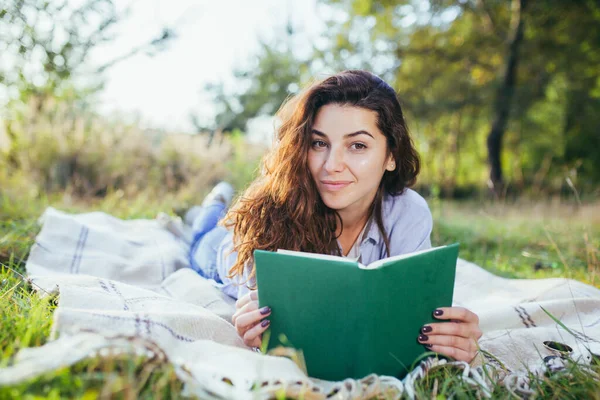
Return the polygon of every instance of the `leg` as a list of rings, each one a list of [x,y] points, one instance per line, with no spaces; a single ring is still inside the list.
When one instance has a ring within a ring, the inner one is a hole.
[[[205,198],[201,206],[192,207],[185,216],[186,222],[192,226],[193,232],[193,236],[192,247],[208,232],[216,226],[220,218],[224,216],[226,210],[232,199],[234,191],[232,186],[226,182],[221,182],[217,184]],[[187,222],[192,219],[194,222]]]
[[[190,264],[200,275],[208,279],[212,279],[218,283],[223,283],[217,268],[218,249],[224,237],[228,234],[228,230],[226,228],[217,226],[213,229],[203,236],[191,253]]]
[[[218,221],[225,215],[226,209],[226,205],[222,203],[214,203],[207,206],[203,206],[194,221],[192,226],[193,234],[192,246],[201,239],[204,235],[217,226]]]
[[[228,231],[223,228],[217,228],[217,223],[225,214],[233,193],[233,188],[225,182],[220,182],[207,196],[201,206],[195,207],[194,218],[192,225],[193,237],[190,248],[189,258],[191,268],[198,272],[201,276],[219,281],[218,274],[216,271],[216,250],[221,240]]]

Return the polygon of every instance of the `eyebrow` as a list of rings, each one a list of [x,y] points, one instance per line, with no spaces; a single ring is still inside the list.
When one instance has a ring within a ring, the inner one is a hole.
[[[369,132],[362,130],[360,130],[355,132],[344,135],[344,138],[349,138],[357,136],[363,134],[367,135],[374,139],[373,134],[372,136]],[[324,133],[315,129],[312,129],[312,133],[318,136],[324,137],[328,136]]]

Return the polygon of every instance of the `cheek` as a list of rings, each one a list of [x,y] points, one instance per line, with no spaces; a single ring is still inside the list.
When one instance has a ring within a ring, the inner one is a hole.
[[[310,172],[313,177],[317,174],[319,167],[319,159],[317,154],[313,152],[309,151],[307,159],[307,162],[308,168]]]
[[[354,174],[364,177],[372,177],[382,175],[384,167],[382,167],[381,159],[374,157],[363,157],[365,158],[356,159],[353,164],[354,166],[353,170]]]

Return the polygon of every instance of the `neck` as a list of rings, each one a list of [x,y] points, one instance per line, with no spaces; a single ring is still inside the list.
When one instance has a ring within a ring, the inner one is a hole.
[[[342,221],[343,229],[343,234],[351,234],[360,232],[364,227],[370,217],[369,212],[370,207],[365,209],[360,212],[339,212]],[[338,226],[336,233],[338,237],[342,232],[342,226]]]
[[[374,201],[375,201],[377,193],[375,191],[369,201],[366,201],[361,204],[356,204],[352,207],[338,212],[341,218],[343,226],[343,233],[340,226],[337,227],[336,235],[345,234],[343,235],[355,233],[358,234],[364,227],[370,216],[369,212]]]

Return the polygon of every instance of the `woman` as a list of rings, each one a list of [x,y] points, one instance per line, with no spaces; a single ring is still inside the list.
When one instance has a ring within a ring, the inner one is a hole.
[[[284,105],[278,115],[281,122],[274,147],[264,160],[261,176],[254,181],[223,219],[223,227],[211,229],[213,223],[205,223],[223,211],[227,202],[212,202],[213,211],[197,218],[206,226],[197,227],[196,244],[193,249],[194,266],[201,274],[222,284],[222,290],[238,299],[232,322],[247,345],[259,347],[262,333],[269,327],[270,307],[258,308],[257,291],[253,290],[254,274],[252,254],[255,249],[272,250],[283,249],[337,255],[359,259],[365,265],[382,258],[429,248],[432,218],[425,200],[408,188],[415,183],[420,167],[419,159],[410,138],[399,102],[393,89],[377,76],[365,71],[345,71],[312,85]],[[423,326],[417,340],[433,351],[470,363],[477,353],[477,341],[481,335],[477,315],[463,308],[453,307],[432,310],[436,319],[453,321]],[[213,192],[212,198],[231,191],[222,186]]]

